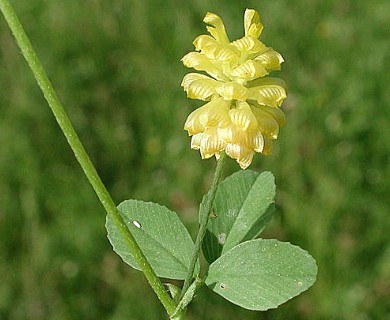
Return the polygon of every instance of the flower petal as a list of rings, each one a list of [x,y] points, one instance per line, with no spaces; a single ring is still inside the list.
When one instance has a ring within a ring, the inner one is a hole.
[[[185,122],[184,129],[188,131],[189,135],[193,135],[205,131],[207,127],[222,127],[226,126],[230,124],[230,119],[228,113],[231,102],[225,100],[221,98],[217,98],[209,102],[203,106],[197,109],[190,114]]]
[[[234,108],[229,111],[229,115],[232,122],[235,125],[243,131],[256,129],[258,125],[256,118],[247,102],[243,101],[237,101],[237,108]]]
[[[194,73],[190,73],[183,78],[182,85],[186,93],[188,98],[195,99],[206,100],[210,100],[211,96],[216,93],[215,89],[219,82],[207,76],[200,74]]]
[[[223,140],[219,139],[218,134],[217,136],[216,128],[209,128],[204,132],[202,137],[200,141],[200,151],[202,159],[206,159],[218,154],[225,148],[226,144]]]
[[[234,48],[230,46],[220,44],[212,37],[208,35],[201,35],[196,38],[193,42],[197,51],[201,51],[201,53],[205,54],[208,58],[223,61],[235,59],[239,59],[238,52],[239,51],[235,52]]]
[[[191,139],[191,149],[199,150],[200,148],[201,142],[203,138],[204,133],[203,132],[199,132],[201,133],[194,134]]]
[[[254,80],[247,83],[247,87],[251,88],[252,87],[270,85],[278,85],[286,89],[287,87],[285,83],[282,79],[274,77],[266,77],[268,78],[263,78]]]
[[[263,135],[258,131],[243,131],[234,125],[230,125],[230,126],[222,128],[218,128],[217,131],[219,138],[227,143],[241,145],[247,148],[252,149],[257,152],[261,152],[264,146],[264,142]]]
[[[226,154],[237,161],[242,169],[244,169],[248,167],[252,161],[254,152],[252,150],[241,145],[235,144],[227,144],[225,150]]]
[[[225,127],[219,127],[217,130],[218,135],[220,138],[221,139],[227,143],[233,143],[231,142],[235,141],[235,135],[236,131],[233,125],[229,125]]]
[[[242,38],[237,40],[236,40],[231,43],[231,45],[237,48],[241,51],[247,51],[250,53],[259,53],[259,54],[268,50],[268,48],[260,41],[256,38],[251,36],[246,36]]]
[[[264,147],[265,143],[264,142],[264,138],[261,132],[256,132],[256,133],[252,135],[251,140],[251,145],[254,150],[255,151],[260,153],[263,152]]]
[[[250,165],[253,160],[254,152],[249,152],[245,156],[239,157],[241,158],[236,159],[237,163],[240,165],[241,169],[245,169]]]
[[[204,55],[200,53],[196,52],[190,52],[181,59],[181,60],[186,67],[193,68],[196,70],[200,71],[204,71],[216,79],[219,80],[229,81],[230,79],[224,75],[221,69],[216,65],[208,58]]]
[[[279,53],[275,51],[271,48],[269,48],[269,50],[260,54],[254,58],[256,60],[254,61],[259,61],[263,67],[269,71],[278,70],[282,69],[281,68],[281,64],[285,61],[284,60],[280,53]]]
[[[210,127],[220,127],[228,125],[230,122],[230,118],[228,114],[231,102],[220,98],[219,98],[212,101],[204,106],[208,108],[204,110],[206,112],[201,113],[199,117],[199,121],[205,126]]]
[[[227,83],[220,83],[218,87],[216,87],[216,91],[219,95],[225,99],[230,100],[238,100],[245,101],[247,98],[247,93],[248,89],[244,86],[236,82],[229,82]]]
[[[188,133],[190,136],[198,134],[203,132],[205,129],[204,125],[200,123],[199,118],[200,111],[199,110],[200,108],[194,111],[188,116],[186,121],[184,125],[184,129],[188,131]]]
[[[267,70],[261,65],[262,64],[252,60],[249,60],[241,64],[232,70],[231,75],[231,76],[241,78],[250,81],[264,76],[268,74]]]
[[[214,46],[217,42],[212,36],[208,35],[201,35],[197,37],[196,37],[193,43],[195,47],[196,51],[200,51],[205,50],[209,47]]]
[[[279,131],[279,126],[277,122],[271,115],[264,111],[259,108],[252,106],[252,110],[255,116],[258,123],[258,131],[259,131],[264,135],[271,139],[277,139],[277,138]]]
[[[247,85],[257,85],[253,87],[251,86],[248,90],[248,100],[256,100],[259,104],[274,107],[280,106],[285,98],[287,97],[287,93],[285,89],[281,84],[281,80],[277,78],[267,78],[263,79],[258,79]]]
[[[286,117],[283,111],[279,108],[270,107],[261,105],[258,105],[259,108],[264,111],[271,115],[277,122],[279,126],[279,127],[283,127],[285,125],[286,121]]]
[[[210,79],[214,80],[213,79],[205,75],[198,73],[190,73],[186,75],[185,75],[181,83],[181,86],[185,89],[183,90],[187,91],[192,82],[196,81],[197,80]]]
[[[234,144],[230,143],[226,145],[226,147],[225,151],[227,155],[234,159],[236,159],[247,153],[248,153],[249,150],[248,150],[241,145],[239,144]],[[245,152],[246,151],[248,152]]]
[[[208,12],[204,18],[203,20],[206,24],[210,25],[206,27],[208,31],[216,40],[222,44],[227,44],[230,42],[225,29],[222,19],[217,15],[213,13]]]
[[[263,26],[260,21],[260,17],[257,11],[256,11],[252,9],[246,9],[245,12],[244,17],[244,21],[245,35],[250,35],[256,38],[260,36],[263,29]]]
[[[264,136],[264,147],[262,152],[260,152],[264,155],[271,155],[272,151],[271,144],[271,140],[268,138]]]

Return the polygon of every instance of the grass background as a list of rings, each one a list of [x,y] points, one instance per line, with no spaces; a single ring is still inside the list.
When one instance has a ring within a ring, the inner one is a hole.
[[[246,7],[255,8],[261,13],[265,29],[262,40],[283,54],[286,61],[280,76],[289,84],[289,96],[284,105],[288,120],[271,157],[257,156],[251,168],[257,170],[272,170],[278,183],[277,216],[264,235],[294,243],[306,249],[317,259],[319,267],[318,281],[313,288],[277,309],[262,313],[243,310],[227,303],[205,288],[188,310],[188,319],[357,319],[390,319],[390,93],[388,80],[390,44],[389,40],[390,2],[386,0],[367,1],[359,0],[188,1],[178,0],[95,0],[73,1],[43,0],[28,1],[14,0],[14,5],[87,150],[116,202],[131,198],[159,202],[180,213],[181,218],[193,232],[196,225],[196,206],[209,185],[215,164],[213,160],[201,161],[198,152],[189,150],[189,139],[182,129],[186,116],[200,103],[186,99],[179,82],[187,71],[178,60],[192,48],[191,40],[206,31],[201,19],[208,10],[222,15],[232,40],[242,35],[243,12]],[[0,20],[0,319],[125,319],[144,320],[164,319],[164,313],[142,275],[126,266],[113,252],[106,238],[104,212],[66,143],[15,44],[4,21]],[[239,167],[231,160],[225,174],[235,172]]]

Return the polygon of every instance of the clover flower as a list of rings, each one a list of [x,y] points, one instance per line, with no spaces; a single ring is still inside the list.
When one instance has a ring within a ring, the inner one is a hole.
[[[246,169],[251,163],[255,152],[267,155],[271,153],[270,144],[271,140],[277,139],[279,128],[285,124],[285,117],[283,111],[279,108],[286,97],[286,86],[282,80],[274,77],[264,77],[274,70],[280,70],[283,59],[280,54],[258,40],[263,28],[259,15],[255,10],[247,9],[244,16],[244,22],[245,36],[237,40],[230,42],[223,23],[220,17],[212,13],[207,13],[204,19],[209,35],[200,35],[193,42],[196,51],[188,53],[181,59],[185,66],[209,74],[189,73],[184,77],[181,84],[187,94],[188,98],[208,101],[206,104],[192,112],[188,117],[183,127],[191,137],[191,148],[200,150],[201,157],[205,159],[214,156],[218,159],[222,151],[237,161],[241,168]]]

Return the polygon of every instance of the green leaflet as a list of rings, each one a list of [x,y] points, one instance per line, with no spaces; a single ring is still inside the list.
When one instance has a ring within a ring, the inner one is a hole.
[[[288,243],[275,240],[255,239],[240,244],[220,257],[210,265],[208,276],[205,282],[211,289],[233,303],[250,310],[267,310],[278,306],[309,288],[315,281],[317,273],[317,267],[314,259],[304,250]]]
[[[271,218],[274,208],[275,186],[273,174],[269,172],[265,172],[261,174],[250,170],[240,171],[228,177],[219,185],[213,207],[213,212],[208,224],[206,236],[203,245],[203,251],[208,262],[211,263],[221,255],[240,243],[254,238],[262,232]]]
[[[175,212],[171,211],[165,207],[154,203],[145,202],[137,200],[125,200],[118,207],[127,225],[156,274],[161,277],[181,280],[185,278],[192,253],[194,249],[194,245],[190,236],[187,230],[180,220]],[[106,228],[108,232],[108,237],[116,253],[128,264],[134,268],[140,270],[138,266],[121,236],[118,232],[110,217],[111,216],[107,216],[106,223]]]

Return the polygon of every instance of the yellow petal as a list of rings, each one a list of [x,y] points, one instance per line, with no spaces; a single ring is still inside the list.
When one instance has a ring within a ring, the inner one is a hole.
[[[230,126],[222,128],[217,128],[218,137],[226,143],[229,144],[240,145],[245,147],[249,149],[252,149],[257,152],[262,152],[264,145],[264,139],[262,134],[258,131],[241,131],[238,127],[234,125],[230,125]]]
[[[247,86],[250,87],[262,86],[269,85],[278,85],[286,89],[287,87],[285,83],[282,79],[274,77],[266,77],[268,78],[263,78],[254,80],[247,83]]]
[[[244,156],[237,159],[236,160],[238,164],[239,164],[241,168],[245,170],[251,163],[253,159],[254,153],[255,152],[250,152]]]
[[[237,144],[233,144],[229,143],[230,144],[227,144],[225,151],[228,156],[234,159],[236,159],[243,155],[244,153],[244,147],[241,147],[243,146]]]
[[[195,80],[209,79],[213,79],[205,75],[198,73],[187,73],[189,74],[185,75],[181,83],[181,86],[185,89],[183,90],[187,91],[192,82],[197,81]]]
[[[264,137],[264,147],[262,152],[260,152],[264,155],[271,155],[272,151],[271,144],[271,140],[266,137]]]
[[[215,128],[209,128],[203,135],[200,145],[200,151],[202,159],[206,159],[211,157],[217,154],[224,149],[226,145],[223,141],[219,139]]]
[[[230,122],[230,118],[228,114],[231,102],[220,98],[213,100],[205,105],[204,112],[199,115],[199,120],[204,126],[211,127],[222,127],[228,125]]]
[[[219,83],[215,80],[209,79],[205,79],[203,80],[199,80],[192,82],[188,89],[187,94],[188,98],[195,99],[206,100],[210,100],[210,97],[215,94],[215,89],[218,84]]]
[[[219,82],[211,78],[202,74],[190,73],[183,78],[182,85],[184,89],[187,93],[187,97],[192,99],[209,100],[211,96],[216,93],[215,89]]]
[[[247,91],[248,89],[244,86],[238,83],[234,82],[230,82],[226,83],[220,83],[218,87],[216,87],[216,91],[219,95],[225,99],[230,100],[238,100],[245,101],[247,98]]]
[[[245,79],[249,81],[262,77],[268,74],[267,70],[261,65],[262,64],[252,60],[249,60],[241,64],[232,70],[231,75],[234,77]]]
[[[258,125],[256,118],[247,102],[243,101],[237,101],[237,106],[236,108],[232,108],[229,112],[230,118],[233,124],[235,125],[243,131],[256,129]]]
[[[258,38],[261,34],[263,27],[263,26],[260,21],[260,17],[257,11],[256,11],[252,9],[246,9],[244,16],[244,21],[245,35],[249,35]]]
[[[239,55],[228,47],[229,46],[224,46],[218,45],[220,46],[215,46],[214,48],[210,48],[210,50],[206,53],[205,54],[212,59],[214,59],[220,61],[235,61],[239,60]]]
[[[270,107],[261,105],[257,106],[262,110],[266,112],[272,116],[277,122],[279,126],[279,127],[283,127],[285,125],[286,121],[286,117],[283,111],[279,108]]]
[[[219,127],[217,130],[218,135],[220,139],[221,139],[227,143],[231,143],[234,141],[234,137],[235,133],[234,126],[230,125],[223,127]]]
[[[204,71],[216,79],[219,80],[229,81],[230,79],[224,75],[221,69],[216,65],[208,58],[204,55],[200,53],[196,52],[190,52],[181,59],[181,60],[186,67],[193,68],[196,70],[200,71]]]
[[[236,40],[231,43],[231,45],[237,48],[241,51],[247,51],[250,53],[261,53],[268,50],[268,48],[260,41],[258,39],[251,36],[246,36],[242,38],[237,40]]]
[[[247,146],[247,141],[246,132],[245,132],[241,130],[236,126],[232,124],[230,125],[222,128],[218,128],[217,131],[219,138],[227,143],[241,145]]]
[[[203,132],[205,129],[204,125],[200,123],[199,119],[199,115],[201,111],[198,111],[202,108],[199,108],[194,111],[188,116],[184,125],[184,129],[188,131],[188,133],[190,136],[198,134]]]
[[[248,167],[252,161],[254,152],[252,150],[241,145],[235,144],[227,144],[225,150],[226,154],[237,161],[240,165],[240,167],[244,169]]]
[[[255,132],[251,137],[250,145],[254,150],[254,151],[262,153],[261,152],[263,151],[265,143],[264,142],[264,138],[261,132]]]
[[[213,13],[208,12],[203,20],[203,21],[210,26],[206,27],[208,31],[216,40],[222,44],[227,44],[229,43],[229,39],[226,33],[226,32],[222,19],[217,15]]]
[[[279,130],[279,126],[277,122],[271,115],[264,111],[259,108],[252,106],[252,110],[257,120],[258,124],[258,131],[259,131],[264,135],[271,139],[277,139],[278,134]]]
[[[201,107],[192,112],[188,117],[183,128],[188,131],[189,135],[193,135],[205,131],[206,127],[222,127],[226,126],[230,123],[230,119],[228,113],[230,105],[230,101],[227,101],[221,98],[213,100]]]
[[[191,141],[191,149],[199,150],[200,148],[201,143],[204,133],[202,132],[200,133],[198,133],[192,136]]]
[[[287,97],[287,93],[284,87],[280,85],[280,79],[276,78],[267,78],[263,79],[259,79],[254,81],[249,85],[257,84],[257,86],[248,88],[248,100],[256,100],[259,104],[274,107],[280,106],[285,98]]]
[[[214,46],[217,42],[212,36],[208,35],[201,35],[197,37],[196,37],[193,43],[197,51],[201,51],[206,49],[211,46]]]
[[[269,48],[269,50],[260,54],[254,58],[257,61],[261,63],[264,68],[270,71],[276,70],[280,70],[281,69],[281,65],[284,61],[284,60],[280,53],[279,53],[275,51],[271,48]]]
[[[230,60],[239,58],[237,52],[235,52],[233,48],[226,45],[222,45],[216,41],[213,37],[206,35],[201,35],[196,38],[193,43],[194,43],[196,50],[201,51],[201,53],[205,54],[208,58],[217,60],[222,61]]]

